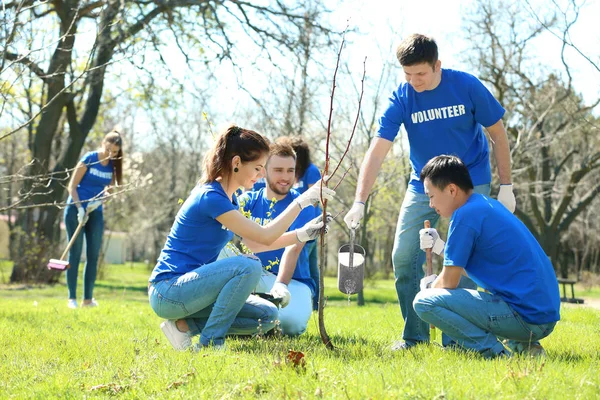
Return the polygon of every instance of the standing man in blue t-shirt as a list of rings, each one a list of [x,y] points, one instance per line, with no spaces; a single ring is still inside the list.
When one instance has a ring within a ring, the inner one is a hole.
[[[260,284],[256,287],[257,292],[269,292],[276,297],[282,298],[279,320],[283,334],[292,336],[301,334],[305,331],[312,312],[312,298],[315,291],[315,284],[310,274],[308,249],[304,242],[300,242],[283,249],[274,250],[255,254],[261,259],[263,265],[268,271],[262,274]],[[287,142],[277,142],[271,145],[270,153],[266,168],[266,187],[262,188],[257,191],[247,192],[239,198],[240,209],[247,217],[262,225],[275,218],[293,202],[300,194],[292,188],[295,182],[296,156],[292,147]],[[316,216],[316,209],[311,206],[303,210],[289,228],[291,230],[302,227]]]
[[[392,350],[401,350],[429,340],[429,327],[415,314],[412,303],[419,288],[419,281],[423,276],[424,253],[419,250],[419,232],[424,220],[429,219],[435,227],[438,220],[436,213],[428,207],[428,200],[419,177],[420,171],[429,159],[440,154],[455,154],[465,162],[475,186],[475,192],[488,195],[490,191],[491,174],[488,144],[483,131],[484,126],[494,143],[494,151],[500,183],[498,200],[512,212],[515,208],[515,198],[512,190],[510,157],[508,141],[502,119],[505,110],[478,79],[467,73],[441,68],[437,46],[433,39],[419,34],[413,34],[404,40],[397,49],[397,57],[403,69],[407,82],[400,85],[390,98],[390,103],[380,119],[378,132],[364,158],[359,175],[354,204],[343,220],[350,229],[356,228],[364,214],[364,205],[385,157],[390,150],[401,125],[406,128],[410,149],[411,177],[399,214],[393,251],[393,263],[396,282],[396,289],[404,322],[403,341],[393,343]]]
[[[436,254],[444,256],[443,269],[439,276],[433,275],[424,278],[421,282],[421,289],[414,301],[414,308],[419,317],[439,328],[461,347],[481,353],[484,357],[491,358],[509,355],[497,337],[508,339],[507,344],[513,352],[543,357],[545,353],[538,341],[551,333],[559,319],[560,300],[557,279],[550,261],[537,241],[524,224],[497,201],[473,192],[473,184],[467,168],[457,157],[443,155],[434,158],[423,167],[420,177],[432,208],[442,217],[451,217],[446,245],[433,228],[420,230],[420,246],[423,250],[431,248]],[[459,288],[458,284],[464,272],[488,293]]]

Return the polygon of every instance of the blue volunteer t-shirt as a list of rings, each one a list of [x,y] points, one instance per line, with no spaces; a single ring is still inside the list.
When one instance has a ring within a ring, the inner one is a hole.
[[[294,188],[297,191],[301,194],[305,192],[312,185],[318,182],[321,178],[321,174],[318,168],[314,163],[310,163],[302,177],[295,183]]]
[[[98,196],[105,188],[111,184],[113,176],[113,161],[109,160],[108,164],[104,166],[100,163],[97,150],[85,154],[80,160],[80,162],[86,165],[87,169],[80,182],[77,187],[77,193],[81,201],[89,200]],[[73,199],[70,195],[67,200],[67,204],[73,203]],[[83,202],[82,207],[87,208],[88,202]],[[101,209],[102,205],[98,208]]]
[[[197,268],[202,265],[214,262],[222,248],[233,238],[233,233],[215,219],[219,216],[238,208],[236,197],[231,201],[219,182],[212,182],[195,187],[178,212],[172,227],[149,280],[150,282],[154,282],[185,274]]]
[[[514,309],[526,322],[539,325],[559,320],[560,298],[557,279],[551,263],[538,242],[525,225],[499,202],[480,194],[472,194],[466,203],[454,212],[451,218],[444,256],[444,265],[464,267],[470,277],[481,287],[500,297]]]
[[[418,179],[422,168],[431,158],[443,154],[455,155],[463,161],[469,170],[474,185],[487,184],[491,182],[491,175],[488,144],[482,127],[488,127],[496,123],[503,117],[505,110],[478,79],[467,73],[449,69],[442,69],[442,78],[440,84],[434,90],[418,93],[407,83],[401,84],[391,97],[388,107],[379,120],[380,125],[377,136],[391,141],[395,139],[402,123],[406,128],[410,148],[411,176],[410,184],[420,193],[424,193],[423,183]]]
[[[310,163],[303,175],[294,185],[293,188],[301,194],[307,191],[309,187],[315,184],[321,179],[321,175],[320,171],[316,165],[312,163]],[[319,212],[321,211],[320,203],[316,207],[316,211]]]
[[[265,225],[283,212],[300,194],[296,191],[292,189],[284,199],[274,202],[271,199],[267,198],[266,189],[263,188],[257,191],[246,192],[239,200],[240,210],[260,225]],[[295,270],[292,279],[299,281],[305,284],[310,288],[314,296],[315,289],[314,282],[310,275],[307,246],[304,246],[300,252]],[[284,248],[255,254],[261,259],[264,267],[271,267],[268,269],[276,275],[279,271],[280,262],[285,249]],[[310,206],[301,211],[288,230],[289,232],[303,226],[308,222],[316,217],[316,211],[314,207]]]

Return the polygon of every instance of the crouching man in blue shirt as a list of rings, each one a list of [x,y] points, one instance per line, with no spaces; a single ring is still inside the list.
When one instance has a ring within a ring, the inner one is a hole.
[[[311,277],[309,265],[308,248],[303,241],[282,249],[256,253],[267,271],[264,272],[256,289],[257,292],[269,292],[276,297],[281,299],[281,308],[279,314],[280,328],[285,335],[293,336],[302,334],[306,330],[309,319],[312,313],[312,300],[315,290],[315,283]],[[294,150],[289,144],[276,142],[271,145],[269,158],[266,165],[266,186],[256,191],[247,192],[239,198],[240,209],[245,215],[260,224],[267,224],[270,220],[275,218],[293,202],[300,194],[292,188],[295,182],[296,156]],[[301,227],[316,217],[316,208],[311,206],[303,209],[290,227],[290,231]]]
[[[550,261],[534,237],[522,222],[498,201],[474,192],[472,182],[468,170],[458,157],[442,155],[430,160],[421,170],[420,177],[432,207],[441,217],[450,217],[447,243],[443,242],[435,229],[421,229],[420,234],[420,247],[424,250],[432,247],[433,252],[444,257],[443,268],[439,276],[432,275],[422,279],[420,291],[413,302],[414,310],[421,319],[439,328],[463,348],[481,353],[486,358],[510,355],[499,339],[508,339],[506,343],[512,352],[538,356],[546,354],[538,340],[550,335],[559,319],[560,298],[556,276]],[[457,288],[461,275],[466,274],[487,292]]]

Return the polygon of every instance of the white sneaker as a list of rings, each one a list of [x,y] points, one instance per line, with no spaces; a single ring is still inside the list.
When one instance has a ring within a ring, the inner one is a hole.
[[[87,304],[86,303],[82,303],[81,307],[98,307],[99,305],[93,297],[91,301],[91,302]]]
[[[176,325],[175,321],[169,320],[165,320],[160,326],[163,332],[173,347],[177,350],[185,350],[191,346],[192,342],[190,336],[186,333],[179,331]]]
[[[78,304],[76,299],[68,299],[68,308],[72,309],[76,309],[78,308]]]

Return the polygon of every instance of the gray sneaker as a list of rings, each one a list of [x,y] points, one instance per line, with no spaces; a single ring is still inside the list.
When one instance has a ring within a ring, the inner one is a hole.
[[[177,327],[175,321],[167,320],[162,322],[160,326],[163,332],[173,347],[174,349],[182,351],[188,349],[192,344],[191,338],[187,332],[181,332]]]
[[[534,344],[530,346],[529,347],[528,351],[524,354],[528,354],[531,357],[537,357],[544,358],[546,357],[546,353],[543,347],[539,344]]]
[[[505,340],[503,343],[515,354],[519,354],[535,358],[539,357],[542,358],[546,357],[546,353],[543,347],[538,342],[532,343],[518,342],[510,340]]]

